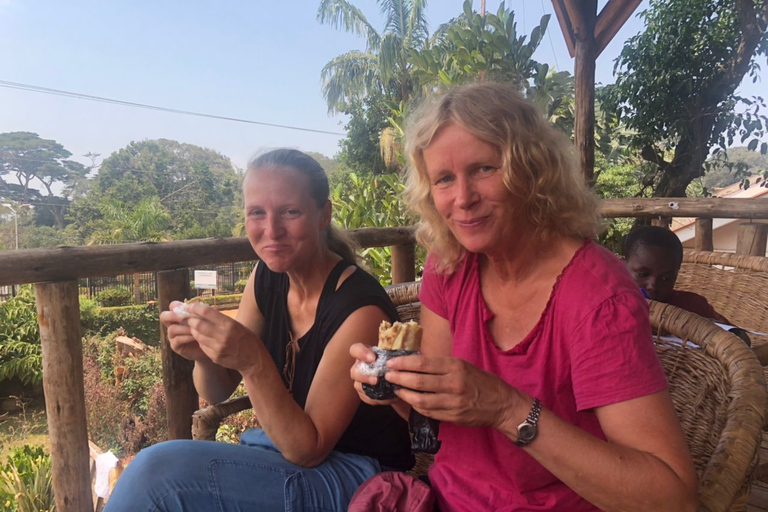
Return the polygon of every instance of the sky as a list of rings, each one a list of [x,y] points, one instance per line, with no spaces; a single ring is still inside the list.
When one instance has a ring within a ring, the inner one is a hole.
[[[269,1],[230,0],[219,2],[192,0],[135,1],[71,0],[0,0],[0,80],[167,108],[330,132],[318,133],[170,113],[0,87],[0,132],[29,131],[59,142],[79,161],[88,165],[87,153],[99,153],[103,159],[133,141],[164,138],[214,149],[230,159],[241,169],[256,151],[283,146],[334,156],[344,133],[345,116],[329,116],[321,91],[320,69],[334,57],[353,49],[364,49],[364,40],[316,21],[319,0]],[[573,71],[573,62],[568,53],[550,0],[516,0],[506,3],[516,12],[519,33],[529,34],[544,13],[553,14],[547,32],[534,58],[557,69]],[[647,7],[646,0],[596,61],[596,82],[613,83],[613,62],[626,39],[642,30],[642,21],[635,15]],[[462,0],[431,0],[427,12],[431,30],[461,13]],[[376,0],[353,0],[378,30],[384,29]],[[742,92],[755,95],[762,84],[748,85]],[[487,0],[487,10],[496,12],[500,1]]]

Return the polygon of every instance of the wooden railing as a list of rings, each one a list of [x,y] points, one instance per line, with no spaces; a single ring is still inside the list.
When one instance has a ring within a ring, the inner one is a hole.
[[[58,510],[87,511],[92,509],[84,393],[78,286],[77,279],[158,270],[158,307],[163,311],[171,301],[190,298],[188,266],[255,260],[255,254],[246,238],[230,238],[158,243],[147,243],[9,251],[0,253],[0,286],[34,283],[42,346],[44,386],[52,459],[53,482]],[[650,217],[658,220],[673,217],[697,217],[697,249],[711,250],[711,218],[768,219],[768,199],[658,199],[619,199],[603,201],[601,211],[607,217]],[[163,349],[163,378],[166,392],[170,438],[189,438],[191,417],[198,403],[191,377],[192,363],[179,357],[167,347],[165,328],[161,328],[161,341]],[[413,227],[397,228],[372,228],[349,231],[362,247],[392,247],[392,275],[394,283],[413,281],[415,276],[415,244]],[[746,253],[765,255],[768,224],[746,224],[740,229],[741,247]]]

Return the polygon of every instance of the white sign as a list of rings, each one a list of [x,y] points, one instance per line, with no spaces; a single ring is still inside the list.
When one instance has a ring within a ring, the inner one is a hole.
[[[195,289],[210,289],[217,290],[217,271],[199,270],[195,270],[194,275]]]

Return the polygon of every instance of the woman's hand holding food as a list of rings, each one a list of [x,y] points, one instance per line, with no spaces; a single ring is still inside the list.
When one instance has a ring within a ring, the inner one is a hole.
[[[177,301],[173,301],[169,306],[169,310],[161,312],[160,316],[160,320],[167,328],[167,335],[171,349],[185,359],[203,363],[211,361],[201,348],[195,339],[188,324],[188,319],[191,317],[187,310],[190,305]]]
[[[167,325],[172,349],[183,357],[200,362],[208,360],[222,367],[238,371],[242,373],[255,366],[260,362],[254,341],[255,334],[237,321],[219,312],[214,308],[202,303],[185,304],[183,310],[177,308],[184,303],[173,302],[170,306],[171,311],[162,313],[162,321]],[[174,338],[171,339],[172,328]]]
[[[395,391],[397,396],[424,416],[467,426],[490,426],[500,429],[511,420],[527,413],[526,396],[509,385],[497,376],[479,369],[473,365],[461,359],[450,357],[432,357],[421,355],[411,355],[392,359],[387,363],[389,370],[384,377],[390,382],[403,387]]]
[[[369,346],[362,343],[356,343],[350,347],[350,355],[356,359],[350,370],[350,376],[354,382],[354,386],[361,400],[370,405],[388,405],[399,401],[399,399],[383,400],[376,400],[372,399],[363,391],[362,384],[375,385],[380,377],[373,375],[367,375],[362,373],[359,368],[358,362],[372,363],[376,360],[376,356]]]

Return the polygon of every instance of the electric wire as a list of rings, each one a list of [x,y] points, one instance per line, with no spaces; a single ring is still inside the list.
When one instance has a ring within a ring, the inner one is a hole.
[[[557,56],[553,43],[551,32],[548,27],[547,31],[547,35],[549,39],[550,45],[555,63],[557,71],[564,71],[560,68]],[[543,0],[540,0],[541,4],[542,11],[542,15],[547,14],[545,9]]]
[[[194,116],[229,121],[286,129],[331,135],[340,136],[346,135],[345,133],[300,127],[245,119],[171,108],[126,101],[75,92],[68,91],[15,82],[0,80],[0,87],[53,95],[68,97],[85,100],[119,105],[136,108],[140,108],[170,113]]]

